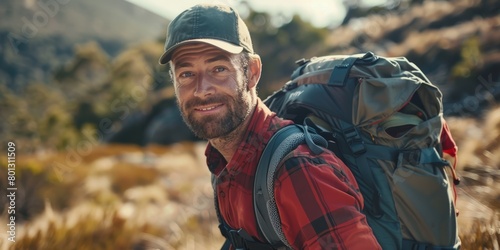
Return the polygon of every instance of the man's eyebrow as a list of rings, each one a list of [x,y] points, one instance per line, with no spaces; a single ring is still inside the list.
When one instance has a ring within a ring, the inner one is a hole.
[[[222,60],[223,61],[231,62],[230,61],[230,60],[228,56],[226,55],[217,55],[217,56],[210,58],[206,60],[205,59],[205,63],[209,63]]]
[[[192,63],[184,61],[178,61],[180,62],[174,64],[175,68],[189,67],[192,66]]]

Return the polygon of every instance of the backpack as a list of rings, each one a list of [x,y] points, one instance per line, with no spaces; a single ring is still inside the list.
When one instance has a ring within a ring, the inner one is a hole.
[[[318,145],[333,151],[351,170],[357,181],[364,199],[364,213],[382,249],[460,249],[460,241],[458,235],[455,204],[456,194],[454,187],[460,181],[454,170],[456,158],[452,167],[443,157],[443,152],[455,157],[457,149],[442,114],[442,94],[413,63],[402,57],[397,58],[381,57],[369,52],[350,56],[324,56],[298,61],[299,66],[285,85],[266,99],[264,103],[279,116],[299,124],[282,128],[271,138],[263,152],[257,169],[254,185],[254,207],[259,229],[271,246],[289,246],[283,234],[273,194],[273,180],[276,169],[280,161],[299,144],[306,143],[313,152],[318,151]],[[327,142],[309,139],[319,133]],[[226,224],[218,215],[221,225]]]

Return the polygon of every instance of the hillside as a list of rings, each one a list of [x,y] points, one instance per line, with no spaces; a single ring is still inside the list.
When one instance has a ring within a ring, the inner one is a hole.
[[[257,52],[261,53],[264,64],[262,86],[263,97],[268,94],[267,89],[276,89],[289,79],[290,74],[296,66],[294,62],[299,59],[330,54],[350,54],[371,51],[383,56],[404,56],[418,65],[434,84],[438,85],[444,93],[445,115],[478,115],[478,111],[490,105],[493,97],[500,99],[500,47],[498,42],[500,38],[500,2],[489,0],[480,1],[454,0],[452,1],[402,1],[392,8],[378,6],[367,10],[351,9],[344,25],[331,29],[311,29],[296,16],[293,20],[277,30],[261,25],[270,22],[271,18],[261,12],[250,16],[250,28],[258,39],[254,43]],[[329,15],[329,10],[322,10],[323,15]],[[475,99],[465,99],[470,96]]]
[[[407,9],[392,11],[381,11],[377,14],[352,20],[346,25],[337,29],[330,33],[327,39],[328,53],[347,54],[359,51],[373,51],[378,54],[389,56],[404,56],[418,65],[434,84],[438,85],[444,93],[445,109],[445,115],[455,115],[477,114],[478,110],[489,105],[487,98],[495,97],[500,100],[500,47],[498,42],[500,39],[500,2],[488,0],[481,1],[455,0],[453,1],[425,1],[420,5],[415,5]],[[476,107],[467,107],[467,96],[473,96]]]
[[[123,0],[80,0],[64,1],[6,0],[0,7],[0,15],[3,19],[0,23],[0,84],[6,84],[9,88],[17,90],[28,84],[35,82],[49,82],[54,71],[69,61],[75,55],[75,45],[93,41],[97,42],[108,56],[114,57],[124,49],[136,44],[157,39],[168,22],[166,19]]]

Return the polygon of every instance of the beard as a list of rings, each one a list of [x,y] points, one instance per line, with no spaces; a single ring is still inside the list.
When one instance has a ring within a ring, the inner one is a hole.
[[[251,107],[250,96],[245,93],[243,88],[239,88],[236,96],[212,96],[206,99],[195,98],[188,101],[182,106],[177,98],[178,104],[184,121],[197,137],[207,140],[226,136],[229,134],[241,125],[250,112]],[[193,107],[213,104],[214,103],[223,103],[227,109],[225,113],[221,115],[214,115],[204,116],[200,118],[195,117],[194,112],[188,112],[188,110],[193,110]]]

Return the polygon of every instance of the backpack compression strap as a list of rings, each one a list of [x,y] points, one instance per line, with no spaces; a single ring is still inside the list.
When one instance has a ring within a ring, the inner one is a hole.
[[[309,119],[305,119],[304,126],[298,125],[289,125],[277,131],[272,137],[265,148],[260,159],[256,172],[254,186],[254,208],[258,226],[261,232],[269,243],[274,246],[290,246],[283,233],[279,216],[274,196],[274,176],[280,162],[299,145],[305,142],[314,154],[318,154],[323,151],[322,147],[326,148],[327,144],[326,140],[315,132],[312,128],[308,126]]]
[[[214,191],[214,195],[215,209],[216,213],[219,223],[219,229],[221,233],[226,239],[220,249],[223,250],[230,250],[232,245],[234,249],[239,250],[274,250],[275,248],[268,244],[257,242],[242,229],[237,230],[233,229],[226,223],[221,214],[218,204],[218,199],[216,189],[216,178],[212,173],[212,183]]]

